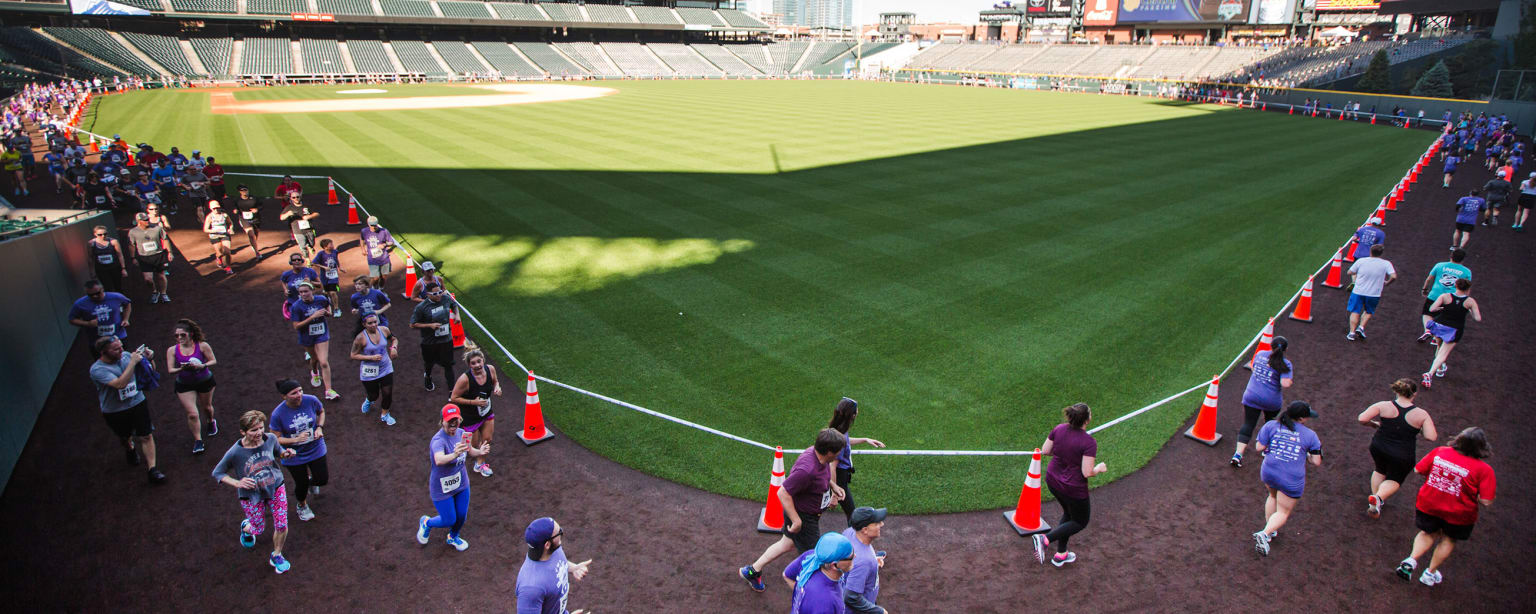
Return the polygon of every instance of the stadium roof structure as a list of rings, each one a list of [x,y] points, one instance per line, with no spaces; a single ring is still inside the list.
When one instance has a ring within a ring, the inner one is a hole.
[[[1448,2],[1444,0],[1384,0],[1376,12],[1383,15],[1407,14],[1414,15],[1441,15],[1471,12],[1494,11],[1498,10],[1502,0],[1457,0],[1453,2]]]

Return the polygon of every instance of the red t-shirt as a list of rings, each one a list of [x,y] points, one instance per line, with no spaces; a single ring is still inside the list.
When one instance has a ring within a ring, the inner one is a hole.
[[[156,151],[151,151],[150,153],[142,155],[138,158],[138,161],[142,166],[153,167],[158,164],[158,161],[166,158],[166,156]]]
[[[1427,478],[1417,493],[1416,508],[1456,525],[1474,525],[1477,519],[1479,508],[1478,499],[1493,500],[1495,496],[1496,482],[1494,471],[1483,461],[1463,455],[1449,447],[1442,446],[1434,449],[1417,463],[1416,471]]]
[[[220,164],[209,164],[204,169],[204,174],[209,177],[211,185],[224,185],[224,170]]]
[[[302,193],[302,189],[299,183],[295,181],[296,182],[288,182],[279,184],[275,191],[275,196],[278,198],[286,198],[290,192]]]

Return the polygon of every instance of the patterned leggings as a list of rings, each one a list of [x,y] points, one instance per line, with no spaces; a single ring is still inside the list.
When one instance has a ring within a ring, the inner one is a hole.
[[[265,530],[265,517],[264,512],[270,512],[273,519],[273,527],[275,532],[286,532],[288,528],[288,503],[285,485],[277,488],[271,500],[266,501],[241,499],[240,502],[246,518],[250,524],[247,532],[253,535],[261,535]]]

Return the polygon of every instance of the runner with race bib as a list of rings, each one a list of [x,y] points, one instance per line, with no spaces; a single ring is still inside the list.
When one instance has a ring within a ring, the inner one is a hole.
[[[467,517],[470,500],[470,487],[465,462],[467,456],[483,456],[489,452],[489,442],[478,448],[471,448],[468,442],[468,434],[460,429],[461,415],[458,406],[450,403],[441,408],[442,428],[432,438],[429,445],[429,456],[431,463],[429,478],[429,495],[439,515],[432,517],[424,515],[420,517],[416,538],[419,544],[426,545],[430,539],[430,531],[434,528],[448,528],[447,544],[460,551],[468,549],[468,543],[459,536]]]

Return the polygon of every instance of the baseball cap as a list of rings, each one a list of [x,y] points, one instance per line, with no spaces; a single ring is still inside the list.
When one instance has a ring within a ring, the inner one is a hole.
[[[1506,172],[1502,169],[1500,169],[1496,174],[1498,177],[1503,178],[1506,176]]]
[[[457,405],[450,403],[444,405],[441,410],[442,421],[445,421],[456,418],[461,418],[461,414]]]
[[[375,226],[379,224],[379,220],[378,220],[377,216],[369,216],[366,220],[367,225],[371,226]]]
[[[873,523],[880,522],[884,522],[887,516],[887,508],[874,508],[863,506],[855,509],[852,514],[850,524],[855,530],[859,530]]]
[[[201,153],[200,150],[193,150],[192,153],[195,154],[199,154]]]
[[[549,517],[541,517],[531,522],[526,529],[524,535],[526,544],[536,547],[540,546],[554,537],[555,529],[555,523],[553,519]]]
[[[426,271],[430,271],[437,270],[435,266],[432,262],[428,261],[422,261],[418,266],[421,270]]]
[[[1383,220],[1379,217],[1372,217],[1369,221],[1370,224],[1375,225],[1383,225]]]
[[[1287,412],[1293,419],[1306,418],[1316,418],[1318,415],[1309,404],[1303,401],[1294,401],[1287,407]]]
[[[218,200],[210,200],[208,203],[208,207],[211,209],[215,209],[222,208]]]
[[[147,221],[149,218],[148,213],[140,212],[135,215],[135,220],[142,220]]]

